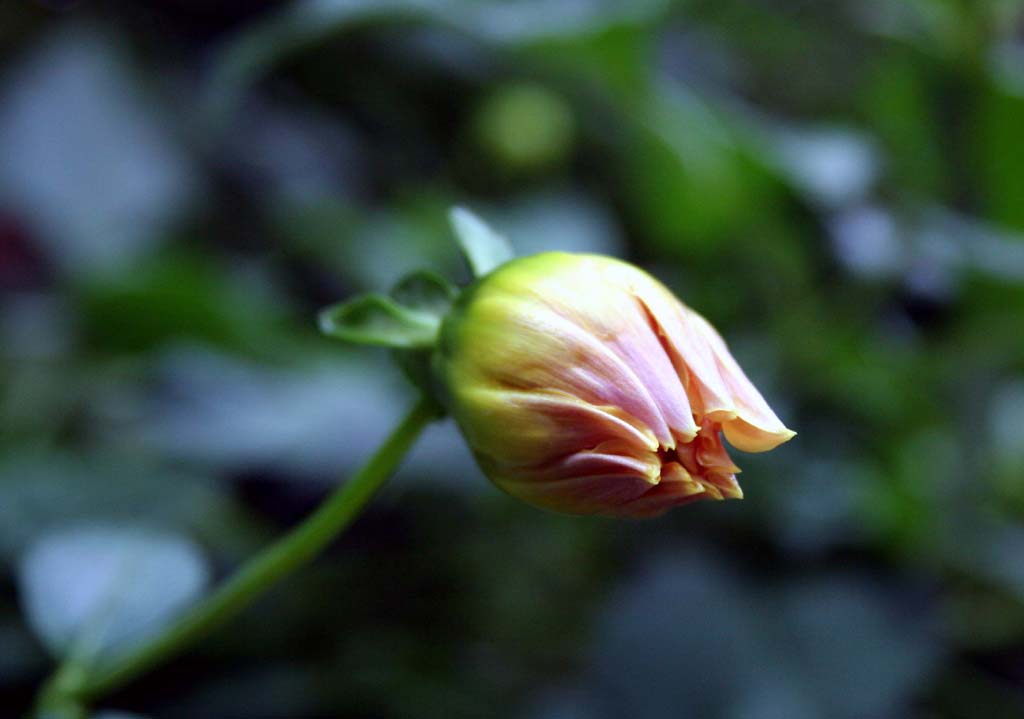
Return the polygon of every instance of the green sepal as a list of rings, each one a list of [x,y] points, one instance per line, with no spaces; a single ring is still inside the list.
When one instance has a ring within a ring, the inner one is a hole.
[[[464,257],[474,277],[479,278],[489,273],[497,267],[514,258],[514,251],[506,239],[495,231],[479,217],[467,209],[457,206],[450,210],[449,219]]]
[[[322,332],[328,336],[359,344],[387,347],[400,350],[429,350],[434,346],[441,322],[451,307],[458,293],[457,289],[440,276],[428,271],[418,271],[408,275],[398,282],[388,295],[376,293],[362,295],[324,309],[319,313],[319,325]]]
[[[458,295],[458,289],[441,276],[431,271],[421,270],[407,275],[392,288],[390,296],[404,307],[419,312],[424,312],[442,318],[447,314]]]
[[[396,300],[406,307],[435,314],[441,321],[449,312],[459,293],[458,289],[441,276],[429,271],[418,271],[406,276],[393,287],[390,294]],[[422,391],[425,396],[432,398],[439,416],[444,414],[444,410],[439,400],[435,379],[431,369],[433,345],[429,348],[412,350],[397,350],[392,353],[396,363],[409,380]]]
[[[407,308],[389,296],[374,293],[360,296],[326,308],[320,312],[318,319],[320,330],[328,336],[354,343],[402,349],[430,348],[434,345],[442,317],[434,313]]]

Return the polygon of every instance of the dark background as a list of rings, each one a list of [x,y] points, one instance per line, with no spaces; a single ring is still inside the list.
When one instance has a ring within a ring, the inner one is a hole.
[[[328,553],[195,649],[98,704],[151,717],[400,717],[860,719],[1024,716],[1024,12],[1016,0],[547,0],[38,2],[0,1],[0,656],[0,715],[23,715],[58,654],[75,641],[75,603],[113,576],[104,556],[135,557],[113,603],[136,618],[107,617],[101,645],[159,625],[159,602],[185,601],[302,518],[372,450],[413,397],[384,352],[349,347],[317,335],[317,309],[425,266],[465,280],[444,215],[452,203],[467,204],[506,234],[521,253],[557,248],[615,253],[648,268],[712,321],[797,439],[768,455],[737,454],[746,501],[695,504],[648,523],[559,517],[510,500],[481,478],[451,425],[430,429],[395,481]]]

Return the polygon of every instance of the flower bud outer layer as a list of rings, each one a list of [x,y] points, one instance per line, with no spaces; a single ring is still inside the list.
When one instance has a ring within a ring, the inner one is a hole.
[[[657,516],[671,507],[703,498],[737,498],[743,495],[734,477],[738,471],[724,449],[721,433],[738,449],[754,452],[769,450],[793,437],[734,361],[723,340],[710,324],[649,275],[628,263],[598,255],[546,253],[509,261],[467,289],[443,324],[434,363],[451,411],[485,474],[507,493],[536,505],[566,513],[632,517]]]

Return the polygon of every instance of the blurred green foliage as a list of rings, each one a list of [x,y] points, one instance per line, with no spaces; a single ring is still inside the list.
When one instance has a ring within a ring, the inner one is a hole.
[[[691,506],[649,523],[556,517],[517,504],[485,484],[451,426],[432,429],[381,500],[323,558],[194,651],[101,703],[104,707],[157,717],[277,716],[842,718],[1024,716],[1024,6],[1017,0],[519,0],[222,0],[35,2],[0,3],[0,602],[0,714],[22,715],[51,666],[30,617],[38,599],[77,595],[30,560],[72,530],[195,542],[217,578],[295,523],[381,439],[412,395],[384,352],[349,348],[317,335],[316,311],[362,291],[384,291],[415,268],[467,281],[446,222],[448,207],[465,203],[494,224],[522,253],[561,248],[618,254],[649,268],[723,331],[740,362],[799,437],[772,455],[740,456],[746,501]]]

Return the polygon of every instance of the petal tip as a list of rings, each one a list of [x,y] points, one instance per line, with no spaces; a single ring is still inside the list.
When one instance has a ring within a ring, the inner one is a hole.
[[[783,426],[769,429],[758,427],[740,418],[734,421],[725,423],[722,428],[724,433],[730,444],[742,451],[753,453],[767,452],[787,442],[796,436],[795,432]]]

